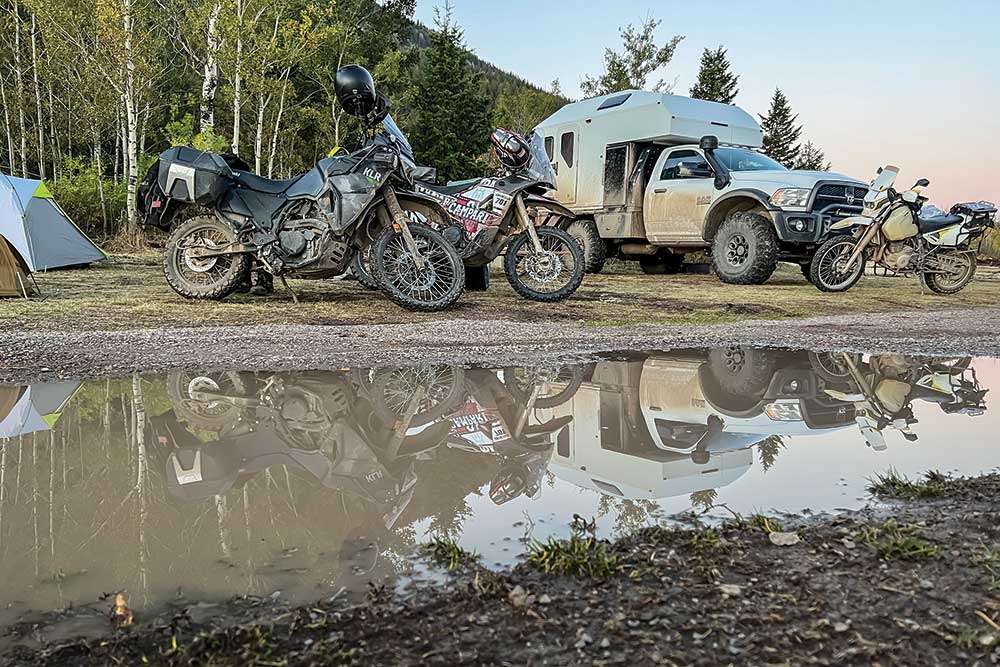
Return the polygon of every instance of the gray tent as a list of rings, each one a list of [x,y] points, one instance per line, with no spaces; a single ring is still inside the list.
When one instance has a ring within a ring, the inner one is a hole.
[[[56,382],[52,383],[41,383],[23,387],[11,386],[0,386],[0,439],[6,439],[41,431],[52,429],[69,402],[81,386],[81,382]]]
[[[57,205],[45,185],[40,181],[10,177],[0,174],[0,234],[19,255],[19,259],[30,272],[44,271],[67,266],[84,265],[104,260],[106,256],[66,215]]]

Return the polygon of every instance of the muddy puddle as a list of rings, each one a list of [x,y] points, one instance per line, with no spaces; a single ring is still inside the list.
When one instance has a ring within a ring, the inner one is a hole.
[[[930,470],[975,475],[1000,465],[999,412],[988,409],[1000,382],[1000,360],[825,354],[734,348],[621,354],[578,366],[484,369],[432,366],[293,373],[189,372],[160,376],[0,387],[0,625],[7,626],[58,610],[77,609],[20,641],[107,630],[108,595],[124,589],[138,622],[173,605],[197,605],[207,614],[232,595],[301,602],[364,589],[369,581],[397,581],[428,576],[418,546],[437,536],[451,538],[496,566],[514,563],[526,539],[568,534],[573,514],[595,519],[600,532],[610,537],[691,509],[722,517],[731,512],[833,512],[865,505],[867,478],[891,467],[909,476]]]

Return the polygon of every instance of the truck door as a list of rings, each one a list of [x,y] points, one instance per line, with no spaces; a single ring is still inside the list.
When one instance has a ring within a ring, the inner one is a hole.
[[[546,151],[557,175],[557,185],[556,199],[565,204],[574,204],[576,200],[577,174],[578,170],[578,134],[573,126],[566,126],[557,129],[554,135],[544,137]]]
[[[647,238],[653,243],[686,242],[699,242],[703,240],[704,221],[714,193],[714,177],[703,155],[697,150],[686,148],[663,152],[646,189],[643,202],[643,212]]]

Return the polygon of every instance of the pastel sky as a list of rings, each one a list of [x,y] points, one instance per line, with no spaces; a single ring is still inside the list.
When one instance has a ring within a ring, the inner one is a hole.
[[[544,87],[558,77],[567,96],[578,97],[581,79],[602,70],[604,47],[619,45],[618,26],[640,22],[649,12],[663,21],[657,32],[661,42],[676,34],[686,36],[670,65],[650,78],[676,81],[675,93],[686,94],[695,78],[702,49],[724,45],[741,83],[737,104],[754,114],[765,112],[776,85],[789,97],[804,127],[803,135],[824,149],[835,170],[869,181],[882,163],[901,167],[900,182],[907,186],[923,176],[931,180],[930,201],[943,209],[958,201],[1000,199],[1000,0],[951,0],[947,2],[899,0],[821,2],[814,0],[658,0],[626,0],[579,2],[452,0],[454,16],[464,28],[468,45],[481,57]],[[416,18],[428,24],[433,22],[435,0],[418,0]]]

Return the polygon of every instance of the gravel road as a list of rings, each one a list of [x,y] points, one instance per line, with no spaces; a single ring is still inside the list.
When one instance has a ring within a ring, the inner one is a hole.
[[[416,325],[317,326],[240,326],[122,330],[35,331],[0,329],[0,381],[12,382],[69,377],[82,378],[195,368],[294,370],[321,369],[429,361],[484,365],[508,365],[584,357],[600,352],[722,346],[738,344],[765,347],[903,353],[940,356],[978,355],[1000,356],[1000,308],[832,316],[792,320],[745,321],[737,324],[615,327],[493,321],[444,320]]]

